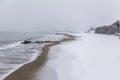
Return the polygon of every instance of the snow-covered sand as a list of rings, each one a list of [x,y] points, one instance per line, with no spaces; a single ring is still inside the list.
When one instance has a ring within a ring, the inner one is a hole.
[[[48,57],[48,61],[40,71],[36,77],[37,78],[36,80],[57,80],[120,80],[120,41],[117,37],[110,35],[105,35],[89,33],[83,33],[79,34],[74,34],[81,37],[76,40],[76,41],[69,42],[52,47]]]

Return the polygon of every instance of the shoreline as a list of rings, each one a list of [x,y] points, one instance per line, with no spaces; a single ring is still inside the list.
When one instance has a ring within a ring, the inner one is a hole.
[[[32,62],[29,63],[24,65],[9,75],[3,80],[34,80],[34,76],[38,69],[40,69],[44,64],[47,60],[47,56],[51,47],[57,45],[62,43],[60,42],[65,42],[75,40],[76,37],[72,35],[62,33],[64,34],[62,35],[64,35],[68,38],[65,38],[60,41],[55,41],[49,44],[44,46],[42,49],[42,51],[41,56],[38,56],[38,58]]]

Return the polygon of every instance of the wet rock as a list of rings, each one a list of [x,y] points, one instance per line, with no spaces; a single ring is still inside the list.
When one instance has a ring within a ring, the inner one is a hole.
[[[42,43],[39,41],[35,41],[35,43],[40,43],[38,44]]]
[[[54,41],[52,41],[45,41],[45,43],[50,43]]]
[[[39,44],[42,43],[52,43],[54,41],[36,41],[34,42]]]
[[[29,44],[33,42],[29,40],[25,40],[21,43],[24,44]]]

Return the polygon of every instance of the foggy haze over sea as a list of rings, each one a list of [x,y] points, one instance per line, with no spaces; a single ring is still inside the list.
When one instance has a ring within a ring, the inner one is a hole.
[[[120,2],[119,0],[1,0],[0,3],[0,31],[39,31],[43,32],[52,31],[58,31],[65,30],[67,26],[70,30],[76,31],[76,30],[78,31],[82,29],[83,28],[87,28],[91,26],[96,27],[102,25],[106,25],[112,23],[118,19],[119,19],[120,15],[120,10],[118,9],[120,6],[119,4]]]

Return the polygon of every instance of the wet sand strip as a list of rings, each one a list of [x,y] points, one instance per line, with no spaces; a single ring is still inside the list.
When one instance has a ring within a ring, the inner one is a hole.
[[[5,80],[36,80],[34,78],[35,74],[39,68],[39,71],[41,67],[42,69],[42,67],[46,61],[47,60],[47,56],[51,47],[59,44],[62,42],[65,42],[75,40],[76,37],[72,35],[67,34],[63,34],[66,35],[67,38],[64,39],[60,41],[56,41],[49,44],[43,47],[42,51],[41,56],[37,56],[39,57],[34,61],[30,63],[24,65],[20,68],[14,72],[4,79]]]

